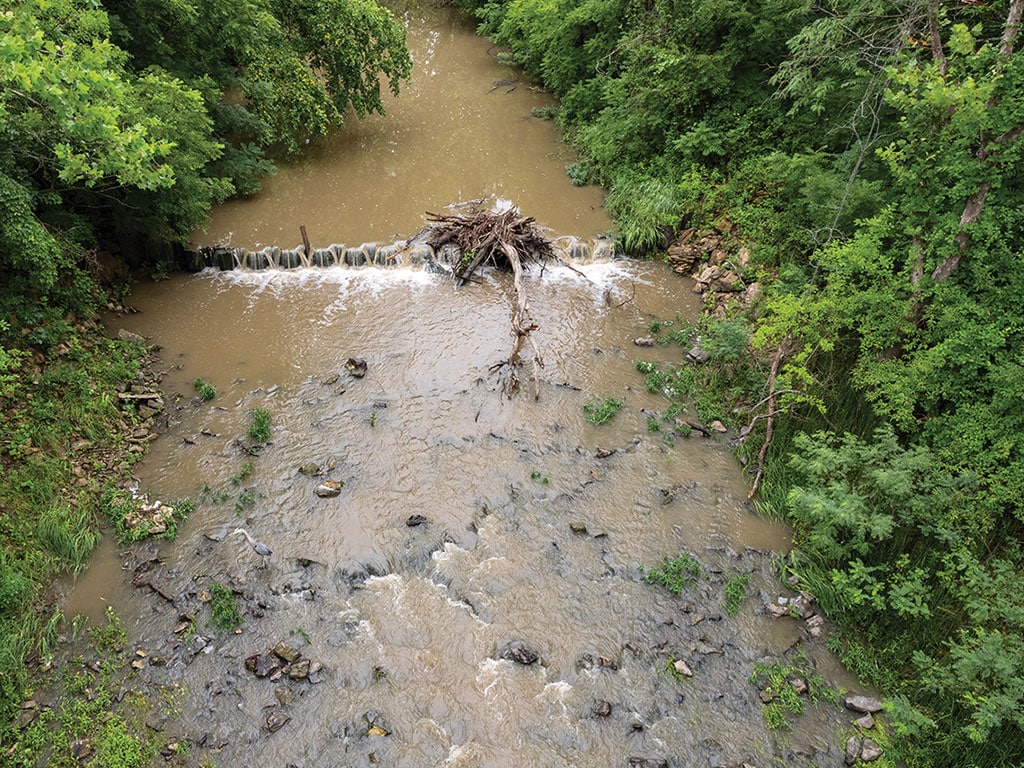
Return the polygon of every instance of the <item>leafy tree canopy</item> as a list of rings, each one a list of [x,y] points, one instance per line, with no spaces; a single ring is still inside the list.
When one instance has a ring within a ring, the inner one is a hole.
[[[382,111],[381,77],[394,93],[412,69],[402,24],[371,0],[119,0],[13,0],[0,13],[0,276],[4,278],[0,306],[64,306],[85,300],[80,266],[102,239],[130,233],[165,242],[182,241],[206,220],[210,206],[232,194],[253,192],[273,166],[267,158],[269,151],[297,152],[311,136],[321,136],[341,125],[349,109],[359,116]]]

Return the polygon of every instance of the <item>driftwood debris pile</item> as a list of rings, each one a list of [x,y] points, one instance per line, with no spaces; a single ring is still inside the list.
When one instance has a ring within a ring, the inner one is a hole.
[[[520,353],[524,343],[529,343],[533,353],[535,398],[539,398],[539,382],[536,371],[543,366],[543,361],[536,344],[530,334],[539,327],[531,318],[523,279],[524,270],[535,264],[542,265],[555,254],[551,242],[533,218],[523,216],[514,206],[499,211],[474,209],[465,214],[444,215],[428,214],[430,225],[425,234],[425,241],[438,251],[447,244],[456,246],[461,257],[452,269],[454,278],[460,285],[468,281],[480,267],[487,265],[512,271],[516,298],[512,313],[511,331],[514,341],[509,357],[491,366],[491,371],[503,377],[506,395],[516,391],[519,386],[518,370],[521,365]]]

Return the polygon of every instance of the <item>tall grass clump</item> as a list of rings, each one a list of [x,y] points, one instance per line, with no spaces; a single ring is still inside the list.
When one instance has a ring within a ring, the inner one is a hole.
[[[44,509],[35,528],[38,538],[48,549],[64,561],[75,573],[83,569],[100,536],[89,513],[75,510],[63,503],[55,501]]]
[[[637,172],[627,172],[616,179],[606,199],[606,206],[612,216],[618,223],[618,241],[627,254],[645,255],[667,246],[680,221],[680,195],[677,187],[667,181]]]

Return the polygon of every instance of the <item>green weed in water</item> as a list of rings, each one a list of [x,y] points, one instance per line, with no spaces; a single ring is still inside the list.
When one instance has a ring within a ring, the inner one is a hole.
[[[212,598],[210,604],[211,612],[209,624],[220,631],[224,632],[231,631],[239,627],[242,622],[242,617],[236,605],[234,595],[230,589],[217,582],[213,582],[210,587]]]
[[[201,378],[196,378],[193,383],[202,401],[207,402],[213,399],[217,393],[215,387]]]
[[[253,506],[260,495],[255,487],[251,487],[244,490],[239,496],[235,504],[235,509],[236,513],[240,514],[248,507]]]
[[[683,552],[677,557],[673,559],[665,557],[660,567],[653,570],[646,570],[641,566],[644,582],[665,587],[674,595],[681,595],[701,574],[701,564],[687,552]]]
[[[789,728],[789,716],[797,716],[805,712],[805,699],[814,702],[824,698],[834,703],[838,702],[839,692],[827,686],[821,676],[813,670],[808,660],[799,653],[792,664],[768,664],[756,663],[748,682],[761,689],[762,711],[766,725],[771,729]]]
[[[734,575],[728,579],[725,589],[725,607],[728,615],[733,616],[738,613],[741,604],[746,595],[745,590],[751,578],[751,573]]]
[[[101,652],[108,653],[120,652],[128,641],[127,630],[112,606],[108,606],[105,612],[106,624],[102,626],[95,626],[90,629],[90,634],[94,643]]]
[[[250,438],[257,443],[263,444],[269,440],[271,433],[270,411],[262,408],[251,411],[252,421],[247,433]]]
[[[232,485],[239,486],[252,475],[255,466],[253,461],[250,459],[244,462],[238,473],[231,478]]]
[[[584,404],[583,409],[586,414],[588,422],[595,425],[600,425],[606,423],[619,411],[623,404],[621,400],[609,397],[602,402]]]

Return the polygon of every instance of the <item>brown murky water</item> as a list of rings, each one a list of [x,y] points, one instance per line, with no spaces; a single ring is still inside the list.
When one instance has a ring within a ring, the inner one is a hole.
[[[525,76],[499,62],[496,51],[486,39],[476,36],[471,22],[450,8],[429,9],[416,5],[404,13],[415,70],[397,98],[385,95],[386,116],[373,115],[362,121],[351,114],[342,133],[312,147],[301,163],[285,167],[264,183],[264,193],[252,199],[230,202],[217,210],[205,232],[195,234],[196,245],[225,245],[257,249],[267,245],[291,247],[302,242],[299,225],[305,225],[314,249],[333,243],[387,242],[411,236],[423,227],[425,212],[443,213],[445,207],[461,201],[501,198],[513,201],[524,213],[555,232],[590,239],[606,232],[611,225],[602,207],[603,192],[597,187],[573,188],[564,169],[574,158],[551,121],[532,116],[530,111],[552,105],[551,97],[535,88]]]
[[[510,281],[500,274],[462,288],[426,271],[372,268],[206,273],[139,286],[130,300],[142,313],[110,320],[161,345],[172,424],[137,470],[144,490],[159,499],[199,498],[177,541],[150,545],[173,603],[110,576],[138,560],[105,548],[67,607],[98,618],[107,603],[115,604],[137,646],[169,663],[140,670],[143,679],[181,684],[187,693],[167,726],[170,737],[189,740],[193,760],[225,766],[589,766],[832,765],[840,762],[837,713],[815,708],[781,739],[763,725],[757,689],[746,681],[756,662],[776,660],[805,635],[796,621],[767,619],[761,605],[778,592],[770,557],[788,546],[788,531],[753,515],[740,472],[724,443],[648,431],[668,403],[646,391],[634,362],[677,360],[679,349],[634,346],[652,319],[694,319],[700,309],[689,284],[661,264],[619,261],[550,268],[526,280],[542,356],[541,396],[505,398],[489,367],[509,354]],[[574,190],[561,174],[562,151],[546,124],[466,107],[461,119],[440,129],[459,136],[442,160],[424,125],[353,124],[311,167],[284,171],[261,198],[219,210],[210,234],[245,245],[280,241],[300,217],[332,240],[378,239],[420,227],[422,211],[471,196],[509,196],[555,230],[588,237],[607,224],[588,190]],[[464,94],[437,111],[443,120],[476,89],[495,105],[543,99],[525,88],[488,94],[496,64],[464,22],[444,16],[410,21],[419,69]],[[323,681],[256,679],[243,661],[283,640],[324,666]],[[643,570],[684,551],[700,558],[702,575],[680,598],[643,582]],[[246,618],[239,634],[215,632],[200,596],[215,582],[233,586]],[[380,198],[330,192],[346,162],[378,170]],[[257,456],[243,450],[253,408],[271,413],[272,439]],[[751,573],[748,598],[735,618],[724,612],[724,582],[735,573]],[[589,425],[582,406],[611,396],[625,404],[608,425]],[[461,149],[487,142],[491,171],[456,166]],[[547,132],[512,161],[505,129]],[[239,535],[217,540],[239,526],[274,550],[266,569]],[[520,641],[539,656],[529,667],[502,658],[501,650]],[[320,196],[345,213],[329,220],[304,216]],[[345,483],[337,498],[319,498],[314,489],[325,477]],[[213,383],[218,395],[206,404],[195,397],[194,378]],[[689,663],[694,677],[677,680],[666,669],[675,658]],[[367,360],[367,376],[354,379],[344,368],[350,356]],[[517,164],[518,191],[496,169]],[[419,191],[402,192],[409,177],[429,177]],[[373,224],[353,237],[349,223],[365,216]],[[277,731],[267,729],[276,712],[291,718]],[[323,470],[319,478],[298,472],[310,462]],[[821,649],[809,642],[806,653],[825,663]],[[416,166],[425,154],[445,169]]]

